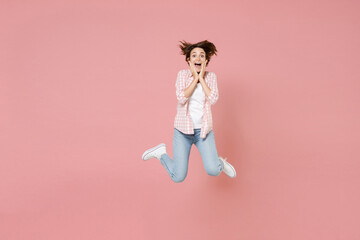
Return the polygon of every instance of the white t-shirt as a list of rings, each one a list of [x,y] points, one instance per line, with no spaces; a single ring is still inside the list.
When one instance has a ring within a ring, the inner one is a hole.
[[[202,124],[202,121],[205,98],[205,94],[202,87],[200,83],[197,83],[197,85],[194,91],[189,100],[189,112],[193,122],[193,125],[194,129],[201,128]]]

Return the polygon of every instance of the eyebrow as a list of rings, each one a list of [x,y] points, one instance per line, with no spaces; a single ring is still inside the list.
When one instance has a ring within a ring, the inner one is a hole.
[[[196,54],[194,51],[192,54]],[[204,52],[200,52],[200,54],[202,53],[206,53]]]

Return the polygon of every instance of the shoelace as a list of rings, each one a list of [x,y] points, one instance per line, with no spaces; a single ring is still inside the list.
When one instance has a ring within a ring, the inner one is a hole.
[[[227,162],[227,158],[219,157],[219,158],[225,162]]]

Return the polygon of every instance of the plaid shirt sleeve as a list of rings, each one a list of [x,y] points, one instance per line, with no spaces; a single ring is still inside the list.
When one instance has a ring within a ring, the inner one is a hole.
[[[184,91],[186,86],[186,72],[182,70],[181,69],[178,73],[176,83],[176,93],[177,99],[179,103],[184,104],[188,101],[189,98],[185,97]]]
[[[219,94],[217,84],[217,79],[216,74],[212,72],[210,76],[209,76],[211,80],[209,82],[209,87],[211,90],[210,94],[207,98],[211,105],[215,104],[217,101],[219,97]]]

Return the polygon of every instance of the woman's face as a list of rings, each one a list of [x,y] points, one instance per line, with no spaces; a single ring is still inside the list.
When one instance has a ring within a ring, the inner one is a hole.
[[[197,47],[193,49],[192,50],[190,53],[190,62],[195,65],[195,68],[197,72],[200,72],[201,70],[201,64],[206,62],[206,54],[204,50],[201,48]]]

